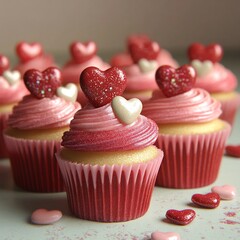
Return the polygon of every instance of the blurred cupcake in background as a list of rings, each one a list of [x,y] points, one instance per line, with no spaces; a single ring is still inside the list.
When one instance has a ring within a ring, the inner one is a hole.
[[[4,133],[4,138],[8,151],[14,180],[16,185],[24,190],[34,192],[58,192],[64,190],[63,182],[57,162],[55,158],[55,153],[60,147],[61,138],[64,132],[69,129],[69,124],[73,117],[76,111],[80,109],[80,104],[76,102],[77,92],[77,88],[73,83],[65,87],[61,86],[61,74],[60,70],[54,67],[50,67],[42,72],[34,69],[28,70],[24,75],[24,82],[31,94],[25,96],[13,109],[13,111],[8,120],[8,126]]]
[[[79,83],[79,78],[82,71],[86,68],[92,66],[94,66],[104,70],[110,67],[110,65],[102,60],[97,54],[98,49],[96,43],[93,41],[89,41],[85,42],[75,41],[70,44],[69,50],[71,55],[71,59],[62,67],[62,74],[63,84],[71,83],[75,83],[78,87],[78,100],[81,104],[82,106],[86,105],[87,101],[88,101],[81,89]]]
[[[230,70],[223,66],[220,62],[223,56],[223,50],[222,46],[216,43],[210,44],[205,46],[199,43],[194,43],[189,46],[188,51],[188,56],[190,63],[195,69],[197,73],[197,77],[195,86],[202,88],[208,91],[211,95],[214,98],[221,102],[222,106],[222,113],[220,118],[227,121],[233,126],[235,116],[240,104],[240,94],[236,91],[238,82],[236,76]]]

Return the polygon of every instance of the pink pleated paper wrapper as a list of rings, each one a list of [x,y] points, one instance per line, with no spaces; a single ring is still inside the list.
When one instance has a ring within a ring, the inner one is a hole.
[[[102,165],[104,166],[75,163],[70,162],[61,158],[59,153],[57,153],[57,157],[64,180],[66,189],[69,207],[73,214],[82,219],[103,222],[120,222],[135,219],[145,214],[149,207],[152,194],[160,164],[162,163],[163,153],[160,149],[158,157],[145,163],[134,164],[130,165]]]
[[[3,134],[4,129],[6,128],[7,122],[9,116],[10,115],[6,113],[2,114],[0,112],[0,158],[7,158],[8,156],[7,150],[5,144]]]
[[[225,143],[230,133],[231,126],[226,122],[226,127],[221,131],[213,133],[207,134],[183,135],[173,135],[159,134],[157,142],[159,148],[163,150],[164,156],[156,181],[156,185],[169,188],[185,189],[190,188],[196,188],[206,186],[214,182],[217,178],[225,146]]]
[[[60,141],[34,140],[28,140],[17,138],[12,137],[4,134],[6,145],[8,149],[11,165],[14,180],[16,185],[24,190],[34,192],[44,192],[48,193],[53,192],[59,192],[64,191],[64,186],[63,181],[59,167],[56,159],[55,154],[60,147]]]

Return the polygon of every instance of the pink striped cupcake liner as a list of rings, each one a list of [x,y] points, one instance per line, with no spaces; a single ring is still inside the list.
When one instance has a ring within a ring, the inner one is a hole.
[[[74,215],[82,219],[103,222],[117,222],[128,221],[140,217],[146,213],[149,207],[151,198],[157,175],[163,156],[163,153],[160,149],[158,157],[148,162],[129,165],[102,165],[86,165],[78,163],[73,163],[61,158],[59,153],[57,153],[57,158],[64,179],[67,195],[69,208]]]

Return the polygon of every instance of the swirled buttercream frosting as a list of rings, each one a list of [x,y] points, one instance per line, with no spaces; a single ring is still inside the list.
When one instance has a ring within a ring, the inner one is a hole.
[[[220,116],[221,112],[221,104],[210,96],[208,92],[202,89],[198,88],[194,88],[187,92],[168,98],[163,95],[160,90],[154,93],[152,99],[143,104],[143,109],[142,114],[154,120],[157,124],[180,123],[197,123],[210,121],[216,119]]]
[[[55,96],[51,98],[46,98],[38,99],[31,95],[26,95],[20,103],[13,108],[13,113],[10,115],[8,123],[9,127],[15,128],[23,130],[44,129],[49,129],[63,127],[68,126],[74,115],[77,110],[80,109],[80,104],[76,102],[74,103],[67,101],[62,98]]]
[[[64,133],[62,144],[63,146],[72,150],[87,151],[103,151],[132,150],[146,147],[155,143],[158,135],[158,129],[156,124],[151,120],[141,115],[131,124],[127,125],[121,123],[115,115],[110,103],[99,108],[93,108],[90,104],[76,113],[70,124],[70,130]]]

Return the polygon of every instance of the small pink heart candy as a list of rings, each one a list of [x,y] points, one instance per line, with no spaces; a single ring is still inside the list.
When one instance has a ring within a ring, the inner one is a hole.
[[[236,188],[234,186],[230,185],[225,185],[221,186],[215,186],[211,188],[211,191],[215,193],[219,194],[220,198],[224,200],[231,200],[235,197],[236,193]]]
[[[155,231],[157,232],[153,232],[151,235],[151,240],[180,240],[180,235],[178,233],[170,232],[163,232]]]
[[[54,223],[61,219],[62,215],[62,212],[58,210],[51,210],[51,211],[44,209],[37,209],[32,213],[31,218],[32,223],[38,224],[41,225],[45,225]]]

